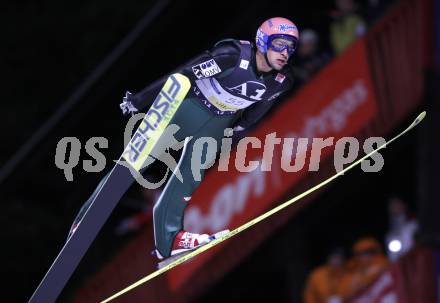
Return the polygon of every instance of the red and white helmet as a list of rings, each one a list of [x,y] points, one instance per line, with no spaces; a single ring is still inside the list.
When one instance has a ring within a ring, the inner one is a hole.
[[[295,24],[289,20],[285,18],[279,17],[275,17],[264,21],[257,31],[256,38],[256,44],[259,51],[264,54],[267,53],[268,48],[271,47],[271,42],[275,39],[281,37],[290,40],[294,42],[294,51],[299,39],[299,32]]]

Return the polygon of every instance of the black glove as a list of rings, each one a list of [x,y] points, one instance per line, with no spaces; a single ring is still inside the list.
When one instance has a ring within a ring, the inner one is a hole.
[[[135,113],[138,112],[138,109],[133,105],[131,101],[132,95],[128,90],[123,98],[123,102],[119,104],[123,114]]]

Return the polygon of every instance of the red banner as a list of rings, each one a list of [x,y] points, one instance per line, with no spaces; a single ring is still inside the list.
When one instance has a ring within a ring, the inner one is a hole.
[[[399,281],[400,277],[398,267],[394,267],[385,272],[378,278],[374,282],[370,287],[353,298],[350,303],[392,303],[404,302],[398,290]]]
[[[434,255],[431,249],[425,248],[418,248],[413,250],[398,261],[398,263],[392,265],[390,269],[381,274],[373,283],[350,299],[347,303],[437,303],[437,292]]]
[[[364,40],[360,39],[341,56],[333,61],[319,74],[296,94],[288,100],[256,130],[247,136],[256,136],[262,143],[252,148],[248,145],[245,159],[248,166],[251,161],[258,161],[258,168],[250,172],[240,173],[235,167],[235,152],[232,152],[228,172],[219,172],[215,166],[197,190],[185,214],[185,228],[190,231],[211,233],[227,228],[232,229],[246,222],[283,201],[277,201],[284,193],[306,175],[311,162],[307,161],[302,169],[296,172],[286,172],[284,168],[295,164],[295,152],[290,152],[296,148],[297,138],[310,138],[306,154],[310,154],[311,138],[324,138],[334,137],[333,145],[341,137],[353,135],[364,127],[376,113],[376,101],[372,87]],[[169,272],[168,279],[171,289],[175,290],[182,286],[198,268],[204,265],[221,247],[200,255],[195,259]],[[266,153],[270,154],[270,148],[265,151],[265,142],[273,141],[275,136],[281,140],[273,146],[273,157],[267,157]],[[335,145],[322,149],[321,160],[331,155]],[[295,138],[293,143],[285,138]]]

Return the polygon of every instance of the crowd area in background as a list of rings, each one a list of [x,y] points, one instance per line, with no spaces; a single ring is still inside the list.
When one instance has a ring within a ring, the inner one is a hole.
[[[349,258],[342,248],[336,248],[328,254],[326,263],[311,271],[306,281],[303,296],[304,303],[340,303],[345,302],[374,281],[388,266],[390,262],[394,262],[410,250],[414,242],[414,236],[417,229],[417,223],[408,213],[407,205],[396,196],[389,199],[389,229],[385,237],[385,243],[386,253],[384,253],[381,243],[373,237],[362,237],[353,244]],[[301,42],[297,54],[294,70],[296,78],[303,84],[313,77],[332,57],[340,54],[352,43],[367,31],[367,27],[373,23],[384,13],[386,5],[385,1],[375,0],[369,0],[364,10],[353,0],[335,0],[335,9],[329,13],[332,21],[329,26],[329,40],[330,49],[326,50],[320,46],[320,35],[312,29],[306,29],[302,31]]]
[[[367,27],[376,21],[386,11],[385,8],[393,1],[373,0],[369,0],[361,5],[353,0],[335,0],[334,9],[328,12],[328,16],[331,21],[328,25],[328,37],[323,37],[323,34],[312,28],[300,28],[300,41],[298,50],[295,55],[293,67],[297,88],[312,78],[323,66],[330,61],[332,57],[339,55],[359,37],[365,34]]]
[[[392,196],[388,202],[388,216],[389,228],[385,235],[385,243],[386,253],[384,253],[381,243],[376,239],[372,237],[362,237],[354,243],[351,249],[351,255],[347,258],[343,248],[337,248],[330,252],[324,265],[322,265],[311,271],[307,279],[303,297],[305,303],[341,303],[346,302],[360,291],[364,289],[370,284],[387,268],[389,264],[395,262],[412,248],[414,244],[414,237],[417,230],[417,223],[414,218],[408,211],[406,203],[396,196]]]

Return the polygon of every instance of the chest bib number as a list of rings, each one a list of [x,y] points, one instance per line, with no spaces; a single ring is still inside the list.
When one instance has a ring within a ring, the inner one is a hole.
[[[253,104],[257,101],[261,100],[261,96],[263,95],[266,90],[263,84],[259,84],[264,87],[255,90],[252,95],[248,96],[247,95],[248,82],[234,87],[228,88],[233,92],[247,97],[256,101],[252,101],[239,96],[234,95],[222,88],[216,79],[212,78],[197,80],[195,82],[197,86],[205,98],[213,105],[217,108],[224,111],[235,111],[246,108]]]

